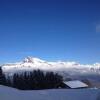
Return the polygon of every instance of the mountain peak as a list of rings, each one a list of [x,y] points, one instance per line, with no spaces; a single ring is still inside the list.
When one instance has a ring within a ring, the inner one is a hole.
[[[44,61],[38,58],[33,57],[29,56],[27,57],[22,61],[25,63],[31,63],[40,62],[44,62]]]

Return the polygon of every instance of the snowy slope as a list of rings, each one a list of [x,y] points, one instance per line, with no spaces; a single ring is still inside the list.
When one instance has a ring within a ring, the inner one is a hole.
[[[100,100],[98,95],[100,95],[100,90],[96,89],[60,89],[56,90],[58,89],[50,90],[38,90],[26,91],[22,91],[7,87],[3,86],[0,86],[0,100]]]

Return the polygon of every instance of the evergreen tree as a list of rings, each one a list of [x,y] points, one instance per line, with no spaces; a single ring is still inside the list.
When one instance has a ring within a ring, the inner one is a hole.
[[[52,72],[46,72],[44,75],[44,72],[40,70],[35,70],[31,72],[24,72],[21,74],[15,73],[13,76],[12,80],[10,79],[12,78],[7,78],[6,80],[6,84],[7,86],[11,86],[22,90],[26,90],[41,89],[45,89],[54,88],[58,88],[62,82],[62,76],[59,75]],[[11,81],[13,80],[13,82]]]
[[[6,78],[4,73],[3,72],[1,66],[0,68],[0,84],[5,85],[6,85]]]
[[[2,77],[3,73],[2,72],[2,68],[0,66],[0,84],[2,84]]]

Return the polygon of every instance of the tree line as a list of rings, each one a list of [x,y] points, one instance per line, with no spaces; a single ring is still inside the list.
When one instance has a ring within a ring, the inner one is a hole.
[[[0,84],[12,87],[23,90],[32,90],[36,89],[34,90],[41,89],[48,89],[57,88],[61,87],[61,85],[63,82],[63,77],[57,74],[58,73],[48,72],[44,72],[41,70],[34,70],[29,72],[25,71],[27,72],[23,72],[19,74],[17,73],[13,74],[13,75],[12,77],[6,76],[3,72],[1,66],[0,68]]]

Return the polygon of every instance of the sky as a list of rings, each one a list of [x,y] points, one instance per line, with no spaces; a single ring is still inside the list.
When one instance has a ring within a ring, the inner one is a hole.
[[[27,56],[31,56],[40,58],[45,60],[52,61],[60,60],[65,61],[74,61],[79,62],[85,64],[100,62],[100,1],[98,0],[0,0],[0,63],[11,62],[17,61],[22,59]]]

